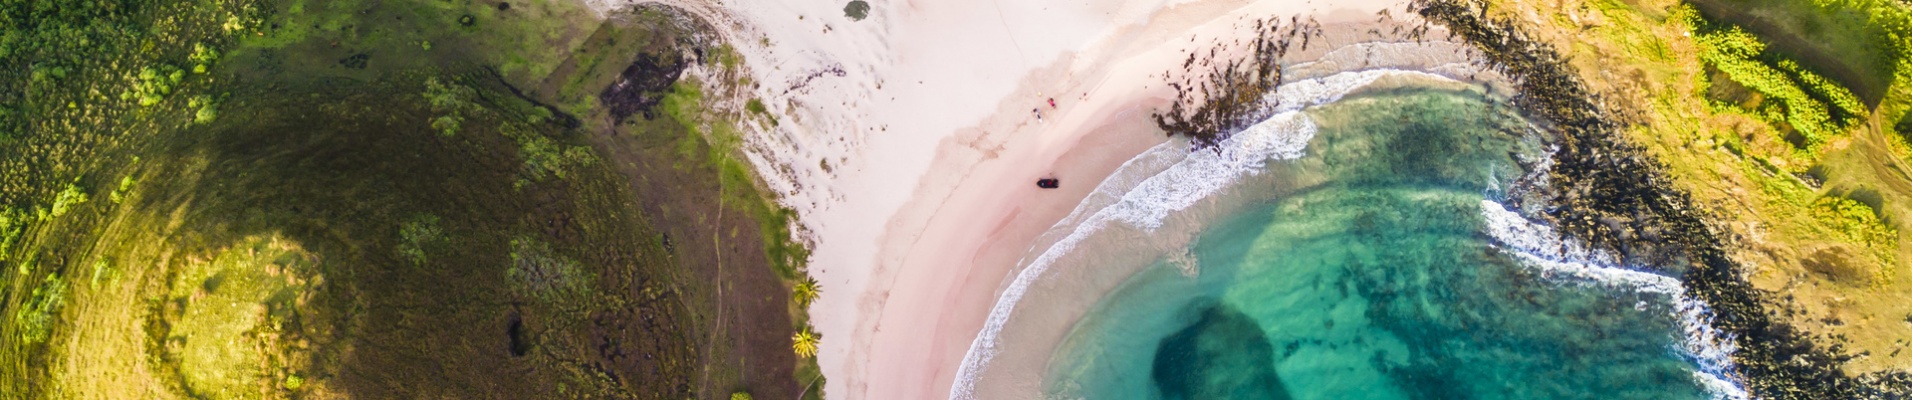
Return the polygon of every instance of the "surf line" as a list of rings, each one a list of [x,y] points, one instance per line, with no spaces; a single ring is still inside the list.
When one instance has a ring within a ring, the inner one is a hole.
[[[1243,176],[1257,174],[1271,161],[1301,159],[1317,128],[1302,109],[1339,101],[1343,96],[1388,76],[1413,76],[1448,81],[1453,79],[1421,71],[1390,69],[1374,69],[1340,72],[1328,76],[1285,83],[1261,101],[1272,106],[1274,115],[1223,140],[1216,151],[1189,152],[1188,147],[1172,142],[1157,146],[1127,162],[1111,176],[1132,174],[1138,160],[1150,160],[1170,151],[1185,156],[1167,169],[1146,178],[1131,187],[1123,187],[1117,179],[1105,180],[1090,196],[1111,196],[1120,200],[1099,209],[1083,204],[1050,230],[1069,229],[1071,221],[1079,221],[1070,232],[1032,260],[1026,260],[995,303],[959,368],[949,394],[951,400],[977,399],[977,385],[992,359],[1001,351],[1001,332],[1029,288],[1065,255],[1100,230],[1118,223],[1149,231],[1159,229],[1170,214],[1186,209],[1227,188]]]

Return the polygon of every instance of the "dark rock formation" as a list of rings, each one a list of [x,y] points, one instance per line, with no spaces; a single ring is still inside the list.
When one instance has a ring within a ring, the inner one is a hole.
[[[1550,173],[1553,187],[1537,199],[1547,203],[1545,218],[1570,236],[1623,256],[1629,264],[1662,266],[1669,271],[1684,271],[1682,280],[1690,295],[1713,309],[1712,326],[1732,335],[1739,349],[1733,356],[1738,373],[1754,397],[1783,399],[1904,398],[1912,378],[1903,372],[1879,373],[1856,377],[1846,374],[1840,366],[1851,357],[1838,345],[1822,346],[1780,318],[1774,293],[1759,291],[1747,281],[1740,266],[1724,250],[1733,243],[1729,233],[1708,225],[1708,217],[1688,195],[1671,187],[1661,165],[1620,136],[1621,119],[1606,112],[1599,97],[1578,80],[1569,64],[1551,46],[1526,37],[1513,22],[1486,15],[1486,4],[1478,0],[1416,0],[1409,8],[1431,21],[1443,25],[1481,51],[1495,68],[1520,82],[1516,103],[1532,116],[1545,121],[1559,136],[1560,149]]]

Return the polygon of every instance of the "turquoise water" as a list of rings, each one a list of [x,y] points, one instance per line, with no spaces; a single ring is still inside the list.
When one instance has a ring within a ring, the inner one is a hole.
[[[1290,183],[1201,229],[1185,256],[1144,267],[1107,293],[1068,332],[1049,360],[1041,385],[1046,397],[1101,399],[1680,399],[1712,397],[1696,379],[1695,363],[1679,349],[1684,337],[1667,296],[1608,286],[1571,284],[1544,276],[1501,250],[1483,231],[1482,200],[1500,196],[1505,183],[1524,174],[1520,154],[1536,154],[1534,142],[1521,139],[1526,125],[1498,102],[1465,90],[1408,87],[1364,92],[1305,112],[1319,128],[1302,158],[1270,165],[1263,180]]]

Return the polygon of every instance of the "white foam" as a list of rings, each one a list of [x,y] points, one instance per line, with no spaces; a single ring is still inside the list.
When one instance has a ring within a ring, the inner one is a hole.
[[[1711,311],[1702,303],[1686,295],[1683,286],[1677,278],[1628,268],[1613,262],[1615,258],[1603,251],[1590,250],[1574,242],[1564,239],[1550,227],[1536,223],[1492,200],[1482,200],[1480,205],[1487,232],[1501,248],[1530,267],[1540,270],[1544,276],[1565,281],[1608,286],[1666,295],[1684,332],[1684,340],[1678,349],[1681,354],[1697,365],[1696,380],[1710,391],[1714,399],[1749,399],[1734,372],[1730,355],[1736,350],[1733,337],[1710,326]]]
[[[974,399],[974,385],[998,350],[1000,332],[1029,288],[1063,255],[1070,253],[1076,245],[1112,224],[1123,224],[1149,231],[1159,228],[1169,215],[1183,210],[1231,186],[1241,178],[1261,172],[1269,161],[1300,159],[1317,128],[1302,109],[1334,102],[1349,93],[1387,76],[1413,76],[1443,80],[1451,79],[1423,72],[1381,69],[1346,72],[1283,84],[1266,100],[1275,114],[1219,143],[1216,151],[1192,151],[1173,142],[1156,147],[1124,164],[1090,198],[1120,195],[1114,203],[1086,202],[1056,226],[1060,228],[1075,223],[1075,228],[1026,265],[999,297],[960,367],[950,393],[950,399]],[[1121,178],[1142,171],[1161,170],[1136,183]],[[1176,160],[1168,168],[1160,170],[1158,162]],[[1096,208],[1098,203],[1108,206]]]

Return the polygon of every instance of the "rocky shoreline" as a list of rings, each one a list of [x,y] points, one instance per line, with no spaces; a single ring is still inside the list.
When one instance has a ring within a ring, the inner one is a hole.
[[[1559,148],[1549,172],[1551,187],[1532,200],[1545,201],[1543,218],[1574,238],[1621,256],[1627,264],[1679,267],[1664,270],[1685,272],[1680,279],[1691,295],[1713,309],[1709,324],[1729,336],[1738,350],[1733,355],[1735,371],[1753,397],[1786,399],[1903,398],[1912,395],[1912,374],[1900,371],[1851,376],[1840,367],[1854,357],[1837,344],[1822,345],[1778,317],[1787,310],[1774,299],[1781,294],[1758,290],[1749,283],[1742,267],[1724,251],[1735,242],[1729,233],[1710,225],[1708,211],[1697,209],[1689,195],[1673,188],[1663,166],[1620,136],[1627,119],[1609,112],[1600,95],[1589,90],[1553,47],[1529,38],[1515,23],[1487,15],[1486,3],[1476,0],[1415,0],[1408,8],[1433,23],[1446,26],[1453,34],[1474,45],[1494,68],[1517,80],[1519,93],[1514,102],[1534,117],[1546,121],[1558,136]]]

